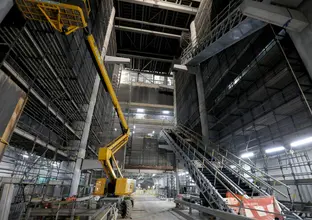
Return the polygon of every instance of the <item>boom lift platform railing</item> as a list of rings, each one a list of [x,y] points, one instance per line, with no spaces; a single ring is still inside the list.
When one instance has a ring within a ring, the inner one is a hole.
[[[105,89],[109,94],[118,117],[119,117],[122,134],[105,146],[99,149],[98,157],[109,180],[108,184],[105,177],[97,180],[94,195],[117,197],[120,196],[128,196],[134,191],[135,185],[135,181],[130,179],[124,178],[119,168],[116,160],[114,154],[127,144],[130,133],[130,131],[116,95],[100,54],[95,42],[94,36],[90,33],[87,20],[91,9],[89,0],[71,0],[75,5],[55,1],[41,0],[16,0],[16,4],[26,19],[42,22],[48,22],[56,30],[66,35],[68,35],[78,30],[82,29],[85,36],[85,41],[97,71],[103,83]],[[125,210],[126,212],[133,202],[127,200],[125,203]],[[114,163],[118,173],[118,178],[113,168],[112,162]],[[128,213],[124,213],[125,218]]]

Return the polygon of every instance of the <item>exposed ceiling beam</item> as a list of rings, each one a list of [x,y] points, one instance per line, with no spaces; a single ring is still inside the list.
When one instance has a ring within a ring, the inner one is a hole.
[[[144,56],[159,57],[157,58],[168,59],[172,60],[174,59],[174,55],[163,54],[150,52],[141,51],[133,50],[118,48],[118,52],[129,54],[139,54],[141,57],[142,55]]]
[[[118,1],[126,2],[130,3],[143,5],[151,7],[155,7],[168,10],[184,13],[189,14],[196,15],[197,11],[197,8],[195,8],[188,6],[174,3],[160,0],[159,1],[151,0],[120,0]]]
[[[171,59],[166,59],[154,57],[143,56],[130,54],[117,53],[116,55],[119,56],[124,57],[135,58],[149,60],[153,60],[163,62],[172,63],[173,60]]]
[[[182,31],[188,32],[190,30],[186,28],[177,27],[163,24],[155,23],[144,21],[137,20],[125,18],[117,17],[115,17],[115,20],[130,22],[135,23],[141,24],[154,26],[159,27],[171,29]]]
[[[155,35],[157,36],[171,38],[180,40],[179,39],[182,37],[179,35],[173,34],[162,32],[155,31],[144,29],[129,27],[125,26],[115,25],[115,29],[118,30],[131,32],[145,34]]]
[[[128,58],[121,57],[119,56],[120,57],[113,56],[105,56],[105,60],[104,60],[106,64],[128,64],[132,61]]]

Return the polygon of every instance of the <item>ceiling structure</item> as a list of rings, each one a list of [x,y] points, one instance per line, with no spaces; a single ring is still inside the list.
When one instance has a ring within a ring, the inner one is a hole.
[[[200,3],[198,0],[159,1],[119,0],[115,2],[116,11],[115,24],[117,47],[117,56],[127,57],[131,58],[131,63],[129,68],[133,70],[137,70],[142,73],[149,73],[157,75],[170,75],[172,65],[174,60],[179,58],[181,51],[181,46],[182,40],[181,35],[188,35],[190,23],[194,18]]]

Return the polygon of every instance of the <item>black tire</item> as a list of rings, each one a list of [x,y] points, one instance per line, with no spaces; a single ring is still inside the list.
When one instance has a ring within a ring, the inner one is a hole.
[[[122,218],[129,218],[131,217],[132,209],[132,204],[131,200],[124,200],[121,204],[121,214]]]

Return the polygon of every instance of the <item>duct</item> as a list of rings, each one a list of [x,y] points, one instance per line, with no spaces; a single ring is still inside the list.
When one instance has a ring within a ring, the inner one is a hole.
[[[129,27],[125,26],[115,25],[115,28],[116,30],[125,31],[144,34],[149,34],[157,36],[171,38],[175,39],[179,39],[180,41],[181,36],[179,35],[173,34],[162,32],[155,31],[144,29]]]
[[[40,145],[44,147],[46,147],[50,150],[56,152],[56,153],[65,157],[69,157],[68,156],[65,152],[58,150],[53,146],[49,144],[29,133],[19,128],[15,128],[14,131],[14,133],[19,135],[23,137]]]
[[[76,133],[74,129],[66,122],[65,121],[48,103],[32,88],[30,88],[30,93],[40,101],[43,105],[47,107],[49,111],[59,119],[66,127],[70,131],[79,139],[81,138],[76,134]],[[15,70],[5,61],[3,64],[3,65],[18,81],[21,84],[26,88],[28,89],[30,87],[25,80],[21,78]]]
[[[194,15],[196,15],[197,11],[197,8],[194,8],[189,6],[173,3],[167,1],[159,0],[161,1],[147,0],[119,0],[119,1],[131,3],[136,4],[143,5],[151,7],[155,7],[157,8],[169,10],[184,13]]]
[[[149,22],[145,21],[130,19],[126,18],[116,17],[115,20],[130,22],[135,23],[147,25],[159,27],[164,28],[172,29],[182,31],[187,32],[190,31],[186,28],[177,27],[163,24]]]

